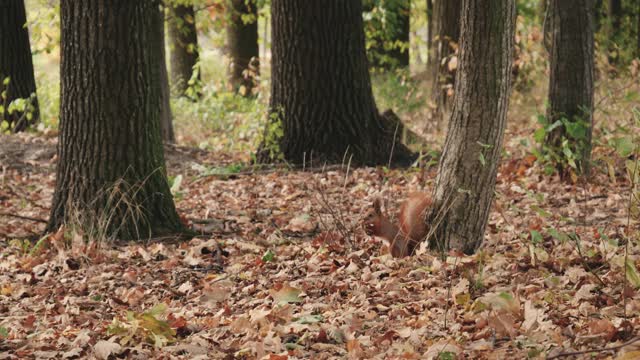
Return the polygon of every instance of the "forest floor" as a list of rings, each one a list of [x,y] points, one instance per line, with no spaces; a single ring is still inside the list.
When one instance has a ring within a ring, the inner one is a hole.
[[[498,175],[496,197],[481,251],[471,257],[451,253],[446,258],[420,248],[417,255],[402,260],[389,257],[380,241],[365,235],[358,221],[375,196],[382,196],[392,214],[407,192],[433,189],[436,169],[408,170],[330,168],[324,171],[247,171],[236,167],[234,155],[168,146],[166,156],[178,210],[183,218],[208,233],[186,242],[85,245],[82,234],[68,230],[34,242],[25,239],[41,238],[55,183],[55,135],[24,135],[0,136],[0,359],[109,357],[142,358],[280,358],[441,358],[534,358],[585,349],[597,350],[635,340],[640,322],[640,298],[632,282],[638,264],[638,223],[628,217],[629,182],[623,170],[608,173],[597,170],[587,184],[573,184],[545,174],[520,143],[533,129],[521,128],[507,132],[506,150]],[[616,350],[625,359],[640,357],[640,341]],[[614,151],[597,146],[595,154]],[[596,358],[609,356],[612,352],[598,352]],[[631,259],[625,268],[625,250]],[[217,250],[216,243],[222,244],[223,256]]]

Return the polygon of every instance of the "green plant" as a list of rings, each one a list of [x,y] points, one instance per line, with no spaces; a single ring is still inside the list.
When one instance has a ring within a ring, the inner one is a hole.
[[[259,142],[261,147],[261,151],[267,152],[269,158],[275,161],[280,161],[284,160],[284,155],[280,148],[280,141],[284,135],[283,123],[282,118],[284,110],[282,109],[278,109],[269,114],[269,120],[266,125],[263,135]]]
[[[412,79],[407,69],[397,69],[391,72],[386,72],[382,73],[378,72],[372,74],[372,88],[377,104],[380,109],[390,108],[400,115],[405,113],[418,111],[423,108],[426,101],[426,96],[421,90],[421,85],[416,81]]]
[[[32,120],[36,110],[34,104],[36,100],[35,94],[31,94],[31,96],[27,98],[18,98],[14,99],[10,102],[8,102],[8,90],[11,83],[11,77],[2,77],[0,74],[0,79],[2,79],[2,83],[0,85],[0,133],[6,132],[10,132],[24,122],[28,122]],[[9,122],[9,119],[4,118],[5,115],[12,115],[19,112],[20,116],[16,121]]]
[[[46,235],[42,237],[36,242],[34,243],[27,239],[19,240],[21,239],[15,239],[10,241],[9,244],[19,250],[22,256],[37,256],[45,249],[46,241],[50,236]]]
[[[195,101],[201,97],[203,90],[203,85],[200,73],[201,73],[200,68],[201,60],[200,62],[200,58],[192,68],[192,73],[191,77],[188,81],[188,86],[184,94],[189,98]]]
[[[538,122],[541,126],[535,131],[534,136],[535,141],[541,146],[537,149],[534,149],[533,154],[537,157],[538,161],[544,165],[545,172],[550,175],[556,171],[564,172],[570,170],[570,175],[582,174],[585,172],[587,164],[585,162],[589,160],[587,156],[590,151],[590,123],[577,116],[572,119],[565,117],[561,117],[551,123],[546,116],[540,114],[537,117]]]
[[[202,96],[196,101],[183,97],[171,99],[174,116],[174,126],[181,142],[186,145],[199,147],[203,149],[248,154],[254,151],[256,145],[255,140],[264,129],[264,115],[267,107],[262,94],[255,98],[247,98],[225,90],[224,81],[219,79],[224,79],[224,69],[211,65],[212,61],[205,61],[200,69],[205,74],[215,77],[215,81],[204,79],[201,88]],[[196,87],[192,88],[193,94],[200,90]]]
[[[112,335],[121,336],[120,343],[123,345],[132,344],[137,341],[138,342],[145,341],[150,343],[159,348],[176,340],[176,331],[172,329],[167,321],[161,320],[158,317],[166,313],[167,307],[164,303],[160,303],[148,311],[142,313],[138,313],[131,311],[127,311],[125,320],[121,320],[114,318],[112,322],[107,328],[107,334]]]

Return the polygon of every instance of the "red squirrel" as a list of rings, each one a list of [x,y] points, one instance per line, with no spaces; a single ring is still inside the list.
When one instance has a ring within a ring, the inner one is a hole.
[[[407,198],[401,206],[397,220],[398,227],[390,221],[387,215],[382,212],[380,199],[375,199],[372,208],[367,213],[364,218],[363,225],[367,234],[379,237],[387,241],[390,245],[390,251],[392,256],[397,258],[411,255],[416,245],[426,237],[429,229],[425,221],[425,213],[428,207],[432,206],[432,200],[429,194],[422,192],[414,192],[409,194]]]

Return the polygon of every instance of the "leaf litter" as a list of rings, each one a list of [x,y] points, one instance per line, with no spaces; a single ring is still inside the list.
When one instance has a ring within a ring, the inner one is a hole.
[[[51,235],[36,248],[30,238],[38,238],[45,224],[12,217],[0,217],[0,358],[168,358],[185,359],[406,358],[535,358],[571,351],[619,345],[633,339],[640,324],[640,303],[633,277],[639,261],[637,243],[630,241],[628,261],[624,261],[625,242],[638,230],[636,222],[628,229],[624,198],[629,186],[622,176],[612,182],[606,174],[597,174],[587,186],[569,184],[543,174],[526,155],[504,158],[498,177],[495,200],[482,249],[472,257],[451,253],[444,257],[421,248],[416,256],[404,259],[391,259],[381,242],[365,235],[358,220],[375,196],[381,195],[391,210],[412,190],[433,191],[435,171],[365,169],[318,171],[291,171],[203,177],[201,169],[233,165],[233,157],[175,147],[166,149],[170,174],[182,176],[174,191],[179,212],[193,225],[207,233],[185,242],[88,246],[79,239],[66,247],[63,233]],[[46,220],[54,185],[55,141],[30,135],[3,137],[5,153],[0,183],[0,202],[3,212]],[[632,343],[617,354],[628,359],[639,350]]]

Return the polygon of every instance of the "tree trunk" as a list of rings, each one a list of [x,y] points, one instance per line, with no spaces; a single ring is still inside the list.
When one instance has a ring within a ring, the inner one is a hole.
[[[433,77],[433,88],[432,95],[434,103],[437,107],[433,118],[440,119],[445,118],[450,109],[451,99],[454,93],[455,68],[450,69],[449,64],[459,40],[460,34],[460,24],[461,6],[462,0],[436,0],[434,8],[434,32],[432,55],[431,73]]]
[[[197,33],[195,22],[195,14],[193,5],[175,5],[169,5],[168,31],[170,42],[171,83],[173,88],[179,96],[185,96],[189,87],[189,81],[193,75],[194,67],[197,66],[199,59],[199,51]],[[199,71],[196,78],[200,79]],[[200,96],[196,93],[190,95]]]
[[[609,40],[610,42],[608,58],[609,63],[614,65],[619,63],[620,53],[619,49],[622,26],[623,9],[621,0],[609,0],[608,7],[608,14],[610,21],[610,27]]]
[[[6,95],[0,96],[0,106],[5,110],[0,113],[0,130],[2,126],[2,122],[6,121],[10,130],[14,132],[22,131],[37,122],[39,118],[39,107],[36,95],[36,89],[32,57],[29,40],[29,34],[26,25],[26,16],[24,0],[10,0],[0,2],[0,95],[6,91]],[[25,108],[16,110],[9,114],[9,106],[15,99],[30,99]],[[9,83],[5,84],[5,78],[9,78]]]
[[[381,116],[378,112],[372,93],[365,48],[361,0],[331,0],[319,1],[297,0],[273,0],[271,5],[272,23],[272,78],[270,106],[270,121],[267,125],[257,158],[258,162],[268,162],[281,159],[297,164],[310,164],[310,160],[325,162],[363,164],[387,164],[408,165],[413,159],[413,154],[398,141],[402,130],[392,116]]]
[[[258,20],[257,5],[255,0],[229,0],[230,18],[227,28],[227,50],[230,62],[229,67],[229,82],[233,90],[238,92],[242,95],[247,96],[253,95],[253,90],[256,85],[259,67],[258,24]]]
[[[160,79],[161,61],[156,44],[158,36],[157,31],[158,3],[151,0],[112,0],[108,1],[86,0],[82,1],[62,0],[60,9],[61,17],[61,87],[60,126],[56,185],[50,218],[47,230],[54,231],[65,223],[81,226],[86,231],[99,236],[135,239],[172,234],[185,230],[177,214],[167,182],[160,126],[161,88]]]
[[[433,33],[434,29],[433,22],[433,0],[426,0],[426,5],[427,27],[427,65],[428,67],[432,66],[433,56],[432,52],[433,44],[433,37],[434,39]]]
[[[546,146],[555,149],[555,153],[565,157],[562,146],[563,139],[568,139],[570,148],[578,157],[576,164],[578,172],[588,174],[591,148],[591,135],[594,87],[594,37],[592,23],[592,1],[574,0],[551,0],[552,12],[552,26],[553,30],[550,60],[549,103],[547,111],[547,120],[550,125],[559,121],[563,123],[547,135]],[[565,159],[559,165],[560,172],[564,175],[566,163],[571,159]]]
[[[513,53],[516,11],[515,0],[496,1],[472,0],[463,0],[462,9],[460,61],[455,84],[456,96],[437,176],[433,207],[426,222],[432,225],[430,240],[432,244],[443,250],[455,248],[471,254],[481,245],[494,193],[497,169],[499,164],[509,99],[511,70]]]
[[[168,73],[166,63],[165,34],[165,16],[164,7],[157,13],[156,22],[158,39],[156,45],[160,60],[160,65],[161,103],[160,119],[162,138],[164,142],[171,143],[175,143],[175,136],[172,122],[173,122],[172,112],[170,102],[170,91]]]

